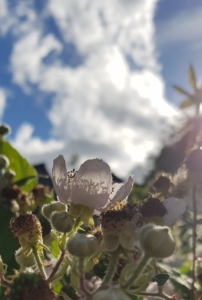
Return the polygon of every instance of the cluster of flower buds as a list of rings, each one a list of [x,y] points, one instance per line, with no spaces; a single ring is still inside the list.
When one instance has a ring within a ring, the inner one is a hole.
[[[50,223],[52,230],[52,238],[57,241],[60,252],[59,258],[48,279],[41,260],[43,247],[47,249],[43,244],[41,223],[35,215],[31,213],[18,214],[10,221],[10,229],[14,236],[18,238],[21,247],[16,251],[15,256],[17,262],[20,266],[20,274],[24,272],[29,267],[37,267],[40,273],[30,279],[23,275],[14,281],[10,295],[14,295],[16,284],[23,280],[29,285],[33,280],[36,286],[32,293],[38,296],[38,289],[43,287],[50,299],[54,297],[49,288],[49,284],[60,278],[68,271],[71,284],[81,298],[87,300],[130,300],[128,289],[133,286],[134,293],[145,291],[154,273],[152,266],[145,274],[144,270],[150,258],[165,258],[173,254],[176,246],[167,226],[159,226],[149,223],[152,218],[157,216],[162,219],[169,213],[163,201],[151,197],[144,201],[141,206],[128,201],[127,198],[133,186],[133,175],[124,183],[113,183],[110,167],[100,159],[89,160],[83,163],[79,170],[67,172],[64,157],[60,156],[54,160],[53,173],[53,184],[58,197],[58,201],[53,201],[41,207],[43,219]],[[108,260],[103,281],[93,288],[85,277],[85,272],[93,271],[93,265],[98,264],[101,256],[107,256]],[[99,215],[99,226],[95,228],[93,221],[93,214]],[[27,294],[26,287],[19,292],[22,300]],[[7,160],[3,156],[4,168],[8,165]]]

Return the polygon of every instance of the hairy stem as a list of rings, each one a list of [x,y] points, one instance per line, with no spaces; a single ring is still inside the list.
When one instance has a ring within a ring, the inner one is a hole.
[[[172,295],[171,297],[163,293],[150,293],[144,292],[140,292],[138,293],[133,293],[136,295],[148,297],[154,297],[167,300],[171,300],[173,299]]]
[[[192,249],[192,276],[191,293],[191,300],[195,300],[195,283],[196,277],[195,273],[196,269],[196,241],[197,233],[196,235],[197,219],[197,213],[196,200],[195,193],[196,189],[194,186],[192,192],[193,210],[193,216],[192,233],[192,240],[193,244]]]
[[[143,270],[145,266],[148,262],[150,258],[150,257],[145,254],[144,255],[141,260],[139,264],[135,270],[134,272],[126,283],[122,285],[122,288],[125,290],[129,288],[130,288],[130,287],[138,277],[141,273]]]
[[[116,271],[117,264],[119,257],[119,249],[118,249],[113,253],[111,255],[111,259],[109,263],[108,269],[103,280],[101,285],[99,289],[103,287],[105,285],[111,282],[112,279],[114,274]]]
[[[85,284],[84,266],[84,259],[83,257],[79,257],[78,264],[79,262],[79,274],[80,290],[81,294],[86,295],[84,296],[89,296],[91,294],[89,290],[87,288]]]
[[[37,265],[40,273],[44,280],[45,278],[45,281],[47,276],[45,271],[46,270],[44,270],[42,262],[40,256],[36,247],[37,246],[32,246],[33,253],[36,260]]]
[[[51,280],[53,277],[57,272],[60,266],[63,261],[65,255],[65,251],[63,250],[60,254],[60,256],[51,273],[48,279],[48,281],[52,281]]]

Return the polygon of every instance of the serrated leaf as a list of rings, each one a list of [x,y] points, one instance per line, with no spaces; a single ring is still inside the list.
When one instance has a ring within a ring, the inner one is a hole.
[[[167,273],[163,273],[155,275],[152,279],[153,282],[157,282],[158,286],[163,286],[167,281],[170,277]]]
[[[192,96],[187,92],[181,88],[175,85],[173,85],[173,88],[179,93],[183,95],[186,95],[188,97]]]
[[[21,187],[22,186],[26,184],[28,180],[29,181],[31,179],[37,179],[37,177],[35,176],[29,176],[27,177],[22,179],[14,182],[13,184],[15,184]]]
[[[180,108],[186,108],[192,106],[194,103],[189,99],[184,100],[180,105]]]
[[[190,64],[188,72],[190,85],[191,85],[194,90],[195,92],[197,88],[196,82],[195,73],[193,68]]]
[[[12,147],[9,142],[1,140],[0,145],[0,153],[1,153],[7,156],[10,161],[10,163],[9,168],[15,171],[16,172],[15,181],[20,181],[25,179],[26,178],[30,177],[30,179],[27,179],[21,187],[24,191],[29,193],[37,183],[37,175],[36,171],[27,161],[27,160],[20,155],[17,150]]]

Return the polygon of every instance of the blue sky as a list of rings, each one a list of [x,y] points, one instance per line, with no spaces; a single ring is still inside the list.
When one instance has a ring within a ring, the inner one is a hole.
[[[68,0],[27,1],[18,1],[0,0],[0,120],[10,125],[13,131],[8,140],[32,163],[45,162],[50,170],[53,158],[62,153],[68,162],[73,154],[78,154],[80,163],[89,158],[102,158],[109,163],[113,171],[120,177],[126,177],[129,173],[134,172],[138,181],[147,167],[145,163],[148,155],[158,152],[165,126],[174,120],[179,113],[178,107],[182,98],[172,90],[172,83],[188,88],[187,70],[190,63],[194,65],[198,80],[202,81],[201,75],[202,65],[201,53],[202,47],[202,3],[198,0],[115,0],[111,1],[95,0],[72,1]]]

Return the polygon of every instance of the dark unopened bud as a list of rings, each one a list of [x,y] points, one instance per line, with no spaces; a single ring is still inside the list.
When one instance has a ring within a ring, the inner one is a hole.
[[[8,157],[2,154],[0,154],[0,169],[4,169],[8,167],[10,163],[9,159],[7,158]]]
[[[151,218],[155,216],[157,216],[162,217],[166,215],[167,211],[161,200],[157,198],[154,198],[150,197],[143,203],[140,209],[140,213],[142,214],[143,218]]]
[[[68,252],[74,256],[79,257],[87,257],[92,255],[95,253],[97,246],[98,243],[96,237],[92,235],[88,234],[88,235],[77,233],[67,241],[67,248]]]
[[[9,134],[11,131],[10,126],[6,125],[7,124],[3,124],[1,125],[0,126],[0,136],[4,136]]]
[[[59,232],[66,233],[71,231],[73,227],[74,223],[74,221],[72,217],[67,213],[69,212],[53,212],[51,215],[50,221],[54,229]]]
[[[55,298],[54,294],[51,290],[47,281],[42,279],[41,275],[33,273],[22,273],[15,277],[15,278],[11,287],[9,295],[9,299],[12,300],[37,300],[41,299],[46,300],[54,300]]]
[[[42,212],[44,216],[48,219],[50,219],[52,213],[55,212],[59,212],[66,211],[67,208],[66,205],[65,205],[58,201],[54,201],[47,205],[44,205],[42,208]]]
[[[169,177],[164,175],[158,175],[157,179],[156,177],[153,185],[153,188],[158,192],[160,192],[164,194],[168,193],[169,190],[171,186],[171,182]]]

